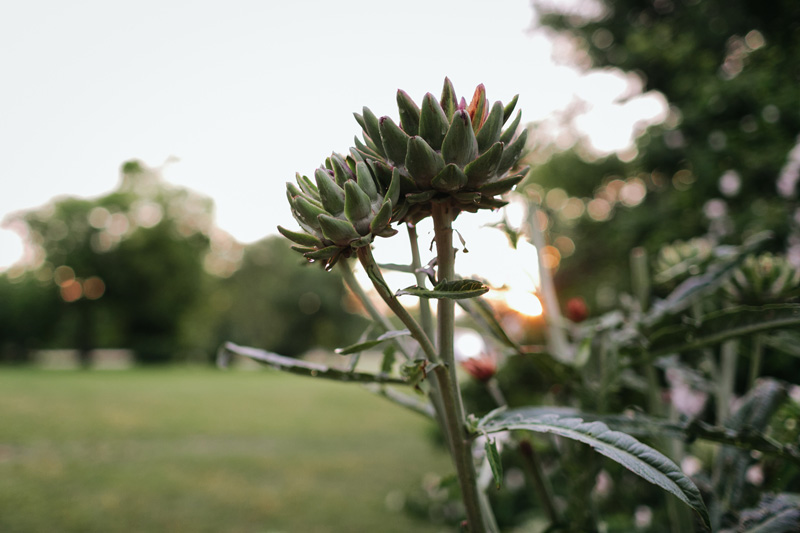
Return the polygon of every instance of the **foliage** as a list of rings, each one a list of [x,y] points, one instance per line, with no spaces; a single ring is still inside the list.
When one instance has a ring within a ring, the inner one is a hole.
[[[212,201],[187,189],[172,187],[163,181],[160,170],[132,161],[123,164],[121,185],[113,192],[95,199],[61,198],[39,209],[19,213],[7,223],[25,227],[35,262],[25,270],[15,268],[0,277],[0,357],[7,361],[24,362],[32,350],[55,348],[77,348],[86,361],[92,349],[125,348],[133,350],[140,363],[160,363],[178,360],[210,361],[222,338],[258,345],[293,356],[317,346],[331,348],[354,340],[353,332],[361,326],[360,317],[344,310],[344,289],[315,269],[298,269],[284,240],[275,237],[244,247],[214,226]],[[314,318],[314,328],[308,332],[307,319]]]
[[[626,163],[613,156],[586,158],[583,147],[554,155],[549,161],[536,165],[527,184],[541,186],[545,192],[558,188],[585,204],[597,198],[611,209],[597,221],[586,215],[578,219],[565,216],[570,210],[556,209],[549,213],[554,239],[562,234],[575,242],[575,254],[562,264],[556,280],[566,296],[581,294],[595,307],[608,308],[612,301],[596,293],[598,288],[618,290],[626,285],[613,263],[637,245],[654,255],[665,244],[706,234],[714,242],[735,242],[742,236],[769,229],[777,236],[771,247],[777,252],[795,243],[798,229],[794,214],[797,191],[797,136],[800,129],[800,86],[794,58],[800,53],[799,25],[800,7],[788,0],[775,2],[670,1],[648,2],[628,0],[597,2],[596,18],[560,10],[555,3],[533,2],[541,23],[570,41],[583,64],[602,69],[618,69],[640,80],[644,91],[658,91],[666,97],[670,113],[663,123],[652,127],[636,140],[636,158]],[[620,194],[621,186],[634,182],[647,188],[640,208],[631,209]]]

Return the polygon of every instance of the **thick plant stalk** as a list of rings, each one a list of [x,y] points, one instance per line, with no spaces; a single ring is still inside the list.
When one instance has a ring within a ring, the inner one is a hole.
[[[440,360],[444,366],[437,367],[436,372],[440,379],[441,391],[447,414],[447,431],[451,436],[452,451],[467,516],[469,532],[484,532],[494,521],[490,519],[484,519],[470,443],[466,430],[466,422],[462,400],[457,380],[454,354],[455,302],[450,299],[439,299],[437,312],[438,326],[438,346]],[[432,213],[437,251],[437,282],[455,279],[455,253],[452,239],[454,214],[448,202],[433,202]]]

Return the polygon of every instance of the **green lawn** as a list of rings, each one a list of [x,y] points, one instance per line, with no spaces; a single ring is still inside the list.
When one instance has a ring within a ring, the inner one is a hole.
[[[386,498],[393,491],[415,490],[426,472],[451,473],[446,452],[433,446],[426,435],[429,422],[355,386],[262,371],[255,372],[185,369],[117,371],[52,371],[0,368],[0,531],[5,532],[323,532],[422,532],[443,530],[386,508]]]

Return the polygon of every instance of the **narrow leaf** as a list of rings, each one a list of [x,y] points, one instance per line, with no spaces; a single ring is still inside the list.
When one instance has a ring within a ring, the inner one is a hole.
[[[448,299],[456,299],[475,298],[489,291],[488,287],[479,281],[466,279],[468,280],[447,281],[443,281],[438,284],[431,290],[415,286],[408,287],[397,292],[397,296],[404,295],[411,295],[423,298]]]
[[[292,358],[250,347],[240,346],[229,342],[224,345],[222,351],[250,358],[278,370],[311,377],[335,380],[344,382],[369,383],[407,384],[405,380],[381,374],[373,374],[361,372],[349,372],[333,368],[320,364]]]
[[[375,339],[362,342],[343,348],[336,349],[335,352],[340,355],[348,355],[366,350],[390,340],[404,336],[409,336],[410,332],[407,330],[396,330],[387,332]]]
[[[503,114],[503,124],[507,121],[514,109],[517,103],[519,95],[515,95],[509,103],[505,106]]]
[[[538,417],[526,416],[516,410],[510,410],[482,419],[478,426],[479,431],[494,432],[509,430],[522,430],[553,434],[588,444],[598,452],[608,457],[649,482],[654,484],[669,492],[698,512],[707,527],[710,523],[708,512],[697,487],[673,462],[659,452],[624,433],[610,430],[606,425],[600,422],[585,422],[579,418],[545,415]]]
[[[497,490],[501,488],[503,479],[503,472],[501,460],[495,441],[491,439],[487,435],[485,442],[485,453],[491,469]]]

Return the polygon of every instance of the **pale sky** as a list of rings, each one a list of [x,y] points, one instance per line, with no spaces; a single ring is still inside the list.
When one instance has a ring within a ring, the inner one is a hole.
[[[270,2],[253,0],[205,1],[33,1],[0,3],[0,180],[4,186],[0,199],[0,219],[13,211],[35,208],[60,195],[100,196],[116,188],[120,164],[134,158],[156,167],[172,156],[180,160],[164,169],[167,181],[199,191],[215,199],[218,226],[243,242],[252,242],[274,232],[277,224],[293,226],[283,189],[297,171],[309,175],[332,151],[346,152],[359,128],[352,115],[366,105],[378,115],[397,116],[395,92],[402,87],[418,102],[427,91],[439,95],[444,77],[449,75],[459,96],[470,97],[477,83],[485,83],[489,99],[506,101],[519,92],[524,122],[541,120],[578,98],[594,103],[578,124],[600,152],[618,150],[629,144],[633,123],[644,117],[659,120],[662,100],[652,95],[623,103],[633,85],[610,73],[585,74],[552,61],[552,42],[540,31],[531,31],[532,11],[527,0],[407,0],[401,4],[363,0]],[[12,232],[0,229],[0,270],[20,258],[20,241]]]

